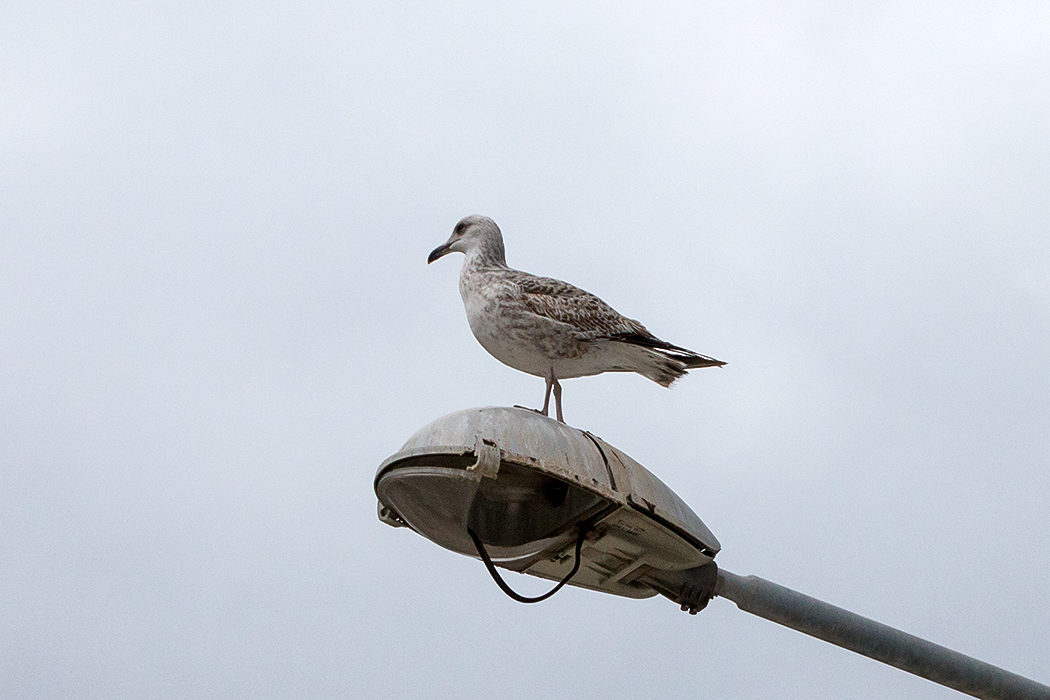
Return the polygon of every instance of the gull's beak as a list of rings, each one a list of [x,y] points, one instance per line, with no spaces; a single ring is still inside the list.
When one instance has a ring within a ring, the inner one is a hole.
[[[447,242],[439,246],[432,251],[428,256],[427,263],[429,264],[440,258],[450,252],[451,242]]]

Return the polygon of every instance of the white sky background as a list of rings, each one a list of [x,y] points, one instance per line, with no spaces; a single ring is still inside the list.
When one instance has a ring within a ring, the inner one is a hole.
[[[762,576],[1047,683],[1050,679],[1050,442],[1050,7],[1043,3],[656,4],[587,6],[309,2],[194,4],[7,2],[0,29],[0,693],[12,698],[678,697],[950,698],[953,692],[743,613],[722,599],[694,618],[662,598],[636,602],[569,588],[542,605],[524,607],[503,597],[479,563],[377,522],[371,482],[378,464],[432,418],[472,405],[540,404],[544,383],[498,364],[470,336],[456,287],[459,255],[427,267],[426,256],[466,213],[493,215],[503,229],[511,265],[577,283],[671,341],[730,362],[726,369],[696,371],[669,392],[638,376],[611,375],[565,382],[566,418],[638,458],[689,502],[722,542],[721,566]],[[525,593],[548,584],[510,574]]]

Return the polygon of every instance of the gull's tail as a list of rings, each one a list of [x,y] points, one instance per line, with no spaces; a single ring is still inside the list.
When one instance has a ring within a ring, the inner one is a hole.
[[[623,333],[609,339],[638,348],[645,359],[635,371],[666,387],[686,374],[687,370],[706,367],[723,366],[725,362],[693,352],[659,339],[654,336],[635,333]]]
[[[691,369],[718,366],[723,366],[728,363],[713,358],[701,355],[692,351],[672,344],[650,335],[649,336],[635,333],[619,334],[610,339],[639,346],[653,350],[664,356],[678,361],[687,369]]]

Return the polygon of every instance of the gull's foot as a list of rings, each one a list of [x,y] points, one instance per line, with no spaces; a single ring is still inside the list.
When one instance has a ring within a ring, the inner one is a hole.
[[[545,416],[550,417],[548,413],[542,410],[519,405],[513,405],[513,408],[521,409],[537,413],[537,414]],[[557,421],[567,425],[562,416],[558,416]]]
[[[523,410],[529,410],[535,413],[540,413],[541,416],[545,416],[550,419],[550,414],[546,411],[539,408],[530,408],[527,406],[519,406],[517,403],[512,406],[515,408],[520,408]],[[569,424],[564,422],[566,420],[559,415],[558,420],[559,423],[565,423],[565,425]]]

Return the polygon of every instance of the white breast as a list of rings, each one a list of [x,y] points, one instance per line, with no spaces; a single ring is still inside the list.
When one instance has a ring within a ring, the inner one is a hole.
[[[598,359],[602,349],[591,343],[582,343],[577,339],[573,328],[565,324],[531,312],[526,306],[516,285],[506,280],[500,273],[474,269],[465,266],[460,278],[460,290],[471,330],[478,342],[493,356],[508,366],[536,376],[547,377],[553,367],[558,378],[567,378],[595,374],[608,370],[605,361]]]

